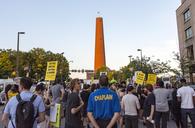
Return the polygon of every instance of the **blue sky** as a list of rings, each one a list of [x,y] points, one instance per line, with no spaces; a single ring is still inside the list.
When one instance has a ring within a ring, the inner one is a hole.
[[[94,63],[95,30],[95,20],[98,15],[97,12],[100,11],[104,21],[104,31],[106,51],[106,56],[107,66],[113,69],[117,69],[128,64],[129,60],[128,55],[139,56],[138,48],[143,49],[143,55],[150,56],[156,56],[152,59],[171,60],[172,58],[172,51],[178,51],[178,41],[177,32],[176,15],[175,11],[180,4],[180,0],[103,0],[33,0],[29,1],[25,0],[16,0],[12,1],[4,0],[0,0],[0,48],[9,48],[16,49],[16,37],[18,31],[24,31],[27,33],[21,36],[20,46],[20,50],[27,51],[35,47],[39,47],[57,53],[64,52],[64,56],[69,60],[73,60],[74,62],[70,63],[70,67],[75,69],[93,69]],[[175,66],[174,63],[171,65]]]

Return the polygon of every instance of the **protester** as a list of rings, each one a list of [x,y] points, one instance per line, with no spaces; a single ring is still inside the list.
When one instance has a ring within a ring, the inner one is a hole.
[[[124,97],[123,95],[122,102],[122,109],[124,110],[125,114],[125,128],[138,128],[138,111],[136,111],[140,109],[140,104],[138,98],[138,97],[133,94],[132,93],[134,89],[134,87],[132,86],[128,86],[127,89],[128,95],[127,93]]]
[[[8,93],[12,86],[13,85],[9,84],[5,87],[5,96],[6,104],[9,100]]]
[[[64,93],[65,93],[64,90],[63,86],[60,84],[61,80],[60,79],[56,79],[56,80],[54,84],[51,88],[52,99],[52,103],[55,103],[53,104],[57,103],[61,103]]]
[[[64,117],[67,115],[65,114],[66,112],[66,108],[68,97],[68,96],[71,92],[71,89],[70,91],[69,86],[64,83],[63,88],[64,86],[64,94],[62,100],[62,104],[64,115]]]
[[[146,91],[148,96],[147,97],[145,100],[143,110],[144,108],[143,115],[146,125],[147,128],[154,128],[154,121],[153,123],[154,119],[155,105],[155,97],[153,93],[153,86],[151,85],[146,85]]]
[[[168,116],[168,120],[172,119],[173,117],[172,111],[171,111],[173,106],[172,105],[172,94],[174,89],[172,88],[171,84],[166,83],[168,84],[166,84],[166,89],[168,89],[170,94],[169,95],[168,101],[169,109]]]
[[[82,111],[83,122],[84,126],[88,127],[88,123],[90,122],[88,122],[87,113],[87,107],[88,101],[90,94],[90,89],[89,91],[90,85],[86,84],[84,84],[83,89],[80,95],[81,95],[82,101],[83,99],[84,105]]]
[[[44,94],[45,88],[43,83],[41,83],[37,85],[35,89],[36,94],[42,97],[43,98],[44,98]]]
[[[39,84],[35,87],[35,94],[41,97],[42,97],[43,101],[44,99],[45,111],[45,121],[38,124],[37,127],[38,128],[48,128],[49,124],[49,120],[48,116],[46,116],[48,112],[47,112],[49,107],[50,110],[50,106],[45,104],[45,97],[44,96],[45,88],[43,83],[41,83]]]
[[[122,105],[122,99],[125,94],[125,88],[123,86],[119,85],[118,94],[120,102],[121,107]],[[124,121],[124,117],[125,113],[123,109],[121,109],[120,116],[120,118],[118,122],[119,122],[118,125],[120,128],[123,128],[124,123],[123,119]]]
[[[22,118],[24,115],[29,117],[30,116],[25,114],[27,113],[26,112],[30,112],[34,113],[34,115],[32,115],[31,120],[30,120],[33,126],[33,128],[35,128],[37,127],[37,123],[39,123],[45,120],[45,107],[42,98],[39,96],[34,96],[33,93],[30,92],[30,89],[32,85],[31,79],[29,78],[21,78],[20,82],[19,91],[20,89],[20,94],[11,98],[8,102],[6,106],[2,117],[2,121],[4,125],[5,126],[9,128],[14,128],[20,124],[22,123],[23,127],[24,127],[27,125],[29,125],[29,122],[21,122],[23,118]],[[22,109],[23,110],[22,113],[17,113],[19,110],[17,106],[20,105],[21,102],[19,101],[30,101],[33,97],[34,99],[33,104],[34,108],[34,112],[31,111],[33,110],[28,110],[28,108]],[[9,116],[11,117],[9,121]],[[37,119],[36,116],[36,115],[38,115]],[[32,128],[30,127],[25,127],[28,128]],[[25,109],[26,111],[24,111]],[[30,114],[28,113],[26,114]],[[22,128],[21,126],[20,128]]]
[[[97,88],[95,83],[94,82],[91,86],[91,92],[94,92],[96,89]]]
[[[73,79],[71,82],[71,88],[72,92],[69,94],[66,108],[66,113],[65,124],[65,128],[83,128],[83,123],[81,119],[81,110],[84,105],[84,103],[80,97],[79,98],[79,93],[81,88],[79,79]]]
[[[155,96],[155,104],[156,108],[155,115],[155,120],[156,128],[160,128],[160,123],[162,118],[162,120],[161,127],[163,128],[167,128],[168,113],[169,109],[168,103],[168,99],[170,96],[169,90],[165,89],[164,87],[164,83],[163,81],[159,81],[158,84],[159,88],[155,89],[153,92]]]
[[[10,99],[18,94],[19,94],[19,86],[15,84],[13,85],[12,86],[10,90],[9,89],[7,96],[8,94],[8,99]]]
[[[176,123],[177,128],[181,128],[179,127],[183,128],[183,126],[181,116],[181,102],[177,100],[177,84],[176,86],[175,84],[174,89],[172,93],[172,112],[174,119]]]
[[[117,123],[116,123],[120,115],[121,114],[119,114],[121,110],[120,107],[119,99],[116,93],[110,90],[109,91],[108,85],[109,85],[108,81],[108,77],[105,75],[101,75],[99,79],[99,83],[101,87],[101,88],[97,90],[91,94],[90,95],[88,103],[88,108],[87,108],[89,120],[90,120],[94,128],[117,128]]]
[[[117,92],[117,87],[118,89],[117,85],[117,81],[115,80],[111,80],[110,85],[110,89],[115,92]]]
[[[179,88],[177,92],[178,101],[181,101],[181,114],[182,118],[183,128],[187,128],[188,126],[188,122],[187,118],[188,116],[190,117],[193,128],[195,128],[195,111],[194,104],[195,92],[191,87],[187,86],[186,81],[185,79],[181,79],[180,81],[182,86],[184,87]]]

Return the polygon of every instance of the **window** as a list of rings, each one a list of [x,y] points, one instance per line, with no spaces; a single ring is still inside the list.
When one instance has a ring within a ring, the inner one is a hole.
[[[193,34],[192,31],[192,27],[190,27],[186,29],[185,32],[186,40],[187,40],[191,38],[192,38]]]
[[[187,55],[190,60],[194,60],[194,55],[193,44],[191,47],[190,45],[187,49]]]
[[[184,21],[186,22],[190,20],[191,18],[191,14],[189,8],[188,10],[184,12]]]

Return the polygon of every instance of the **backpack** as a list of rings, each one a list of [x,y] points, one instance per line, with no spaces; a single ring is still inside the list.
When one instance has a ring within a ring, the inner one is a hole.
[[[37,96],[35,95],[33,95],[30,99],[30,101],[24,101],[22,100],[20,95],[17,95],[16,97],[19,103],[18,104],[16,110],[16,118],[15,123],[16,121],[16,128],[33,128],[33,125],[36,118],[35,113],[35,111],[33,103]]]

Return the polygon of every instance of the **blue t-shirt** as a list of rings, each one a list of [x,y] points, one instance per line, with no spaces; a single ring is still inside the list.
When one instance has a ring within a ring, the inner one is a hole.
[[[95,119],[109,120],[112,119],[113,116],[115,112],[120,112],[121,110],[120,106],[119,99],[116,93],[112,91],[107,88],[102,88],[92,93],[89,98],[88,102],[88,106],[87,110],[88,112],[92,112]]]
[[[9,114],[11,117],[12,122],[13,120],[14,126],[16,126],[15,123],[16,114],[16,110],[18,103],[18,99],[17,101],[16,96],[15,96],[11,98],[6,105],[4,112],[5,113]],[[36,117],[37,112],[44,112],[45,110],[45,108],[43,100],[40,96],[37,96],[33,103],[35,108],[35,115]],[[22,91],[20,95],[22,99],[22,100],[26,101],[30,101],[30,99],[33,95],[34,94],[29,91],[23,91],[23,93]],[[11,121],[9,121],[8,128],[13,128],[12,123],[11,125]],[[37,124],[36,119],[33,126],[33,128],[37,128]]]

